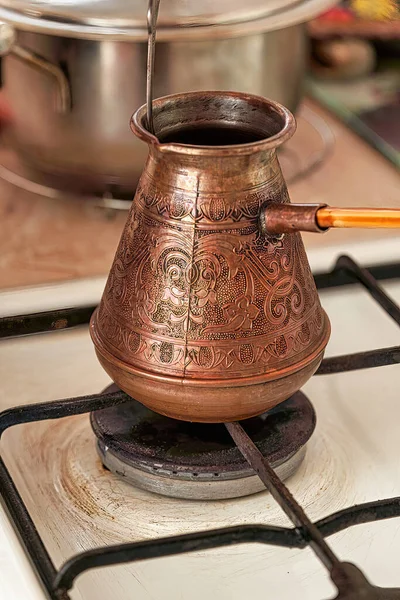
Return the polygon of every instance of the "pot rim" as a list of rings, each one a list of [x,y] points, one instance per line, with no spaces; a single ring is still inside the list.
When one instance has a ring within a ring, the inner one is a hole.
[[[285,107],[277,102],[258,95],[231,91],[193,91],[195,92],[179,93],[158,98],[153,101],[153,110],[156,121],[157,111],[161,111],[168,103],[176,102],[180,100],[223,99],[242,101],[255,109],[275,113],[282,122],[282,127],[277,133],[259,140],[248,143],[225,145],[215,145],[211,146],[179,143],[175,142],[164,143],[159,141],[157,137],[149,132],[146,127],[147,108],[145,104],[138,108],[132,116],[130,123],[131,129],[136,136],[161,153],[173,153],[194,156],[226,156],[230,157],[248,155],[275,149],[293,136],[296,129],[296,122],[292,113]]]
[[[282,10],[278,8],[271,11],[261,11],[259,15],[248,18],[225,20],[221,18],[214,23],[208,21],[202,22],[182,22],[175,25],[167,24],[158,28],[157,35],[157,41],[184,41],[215,40],[268,32],[302,24],[336,4],[338,0],[298,0],[291,6],[287,6]],[[147,41],[147,27],[134,22],[130,22],[125,19],[109,18],[100,19],[61,15],[57,17],[50,12],[47,14],[39,4],[26,10],[15,8],[10,0],[0,0],[0,19],[20,30],[72,38],[100,41],[104,39],[129,42],[134,41]]]

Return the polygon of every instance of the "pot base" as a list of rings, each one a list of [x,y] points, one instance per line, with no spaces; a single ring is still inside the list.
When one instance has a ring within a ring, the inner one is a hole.
[[[323,357],[325,344],[319,353],[300,369],[294,369],[282,377],[254,383],[251,378],[243,379],[243,383],[234,385],[229,380],[215,381],[193,380],[159,376],[152,376],[129,367],[96,345],[96,354],[102,366],[118,387],[156,413],[178,420],[203,423],[222,423],[246,419],[257,416],[271,409],[294,394],[308,381],[318,368]]]

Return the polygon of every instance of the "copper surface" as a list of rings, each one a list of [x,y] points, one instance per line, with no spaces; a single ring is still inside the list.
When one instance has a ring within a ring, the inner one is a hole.
[[[149,156],[110,273],[100,306],[92,318],[91,333],[100,362],[120,388],[156,412],[182,420],[214,422],[242,419],[260,414],[289,397],[305,383],[319,365],[330,334],[329,322],[321,307],[300,235],[295,233],[280,240],[263,235],[259,227],[260,208],[269,203],[281,203],[286,206],[290,202],[276,154],[277,147],[294,133],[295,123],[292,114],[277,103],[245,94],[225,92],[197,92],[158,99],[153,104],[156,138],[146,130],[146,107],[139,108],[132,120],[132,130],[149,144]],[[210,140],[207,146],[186,143],[192,139]]]
[[[400,229],[400,208],[345,208],[331,207],[324,204],[293,204],[284,206],[277,204],[270,204],[262,209],[260,215],[260,227],[263,233],[272,236],[301,231],[323,233],[330,228],[357,228],[380,229]]]
[[[263,234],[273,236],[302,231],[322,233],[326,230],[321,228],[317,219],[317,212],[326,205],[320,204],[287,204],[283,206],[280,204],[269,204],[260,211],[260,227]]]

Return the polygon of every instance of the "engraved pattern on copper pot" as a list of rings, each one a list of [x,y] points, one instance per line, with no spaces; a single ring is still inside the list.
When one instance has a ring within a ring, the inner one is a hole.
[[[206,381],[227,385],[234,380],[250,383],[278,379],[311,363],[323,352],[329,333],[326,317],[322,311],[300,235],[288,235],[278,240],[263,235],[258,226],[259,210],[267,203],[290,202],[275,151],[283,136],[272,130],[277,139],[264,147],[262,142],[248,154],[235,150],[245,145],[209,149],[209,155],[202,155],[198,146],[192,156],[188,145],[183,153],[168,149],[166,144],[151,143],[149,159],[138,188],[105,289],[101,304],[92,322],[93,339],[100,353],[104,350],[118,361],[142,372],[194,381]],[[294,130],[293,117],[274,103],[256,98],[257,110],[279,110],[273,118],[285,120],[286,129]],[[251,96],[224,93],[212,96],[237,98],[245,107]],[[175,96],[179,98],[208,98],[207,93]],[[162,99],[155,102],[155,121],[163,103]]]
[[[307,260],[298,235],[275,241],[261,236],[254,218],[243,218],[242,207],[231,209],[241,226],[231,231],[234,220],[226,216],[220,198],[207,198],[196,219],[207,224],[207,228],[199,229],[193,244],[193,225],[183,221],[191,213],[176,198],[169,196],[172,212],[162,209],[166,196],[158,195],[160,202],[154,203],[155,198],[143,180],[136,196],[134,216],[123,236],[106,289],[104,300],[98,317],[104,338],[123,361],[134,362],[154,371],[162,370],[172,375],[219,377],[226,378],[260,373],[260,369],[275,369],[277,361],[282,369],[296,356],[302,357],[314,338],[319,336],[323,326],[321,309],[317,300],[310,306],[305,298],[313,294],[302,265]],[[258,214],[260,204],[279,193],[279,186],[255,193],[249,199],[248,208]],[[157,218],[161,213],[170,220],[167,226]],[[224,227],[213,230],[214,223],[224,223]],[[180,222],[180,231],[173,225],[170,221]],[[142,248],[138,253],[132,253],[132,248]]]

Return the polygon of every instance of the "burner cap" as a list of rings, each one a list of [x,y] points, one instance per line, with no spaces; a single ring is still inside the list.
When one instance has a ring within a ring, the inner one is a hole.
[[[231,498],[249,495],[266,489],[261,481],[242,456],[223,424],[192,423],[171,419],[153,412],[133,399],[123,404],[93,412],[91,416],[91,424],[98,441],[98,450],[104,466],[138,487],[168,496],[195,499],[216,499]],[[243,421],[242,425],[262,453],[267,457],[280,477],[286,479],[297,470],[305,455],[305,445],[314,431],[316,419],[312,405],[303,393],[298,392],[289,399],[260,416]]]

